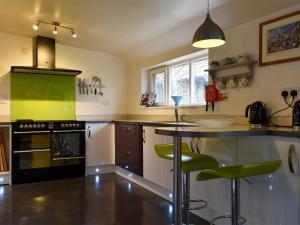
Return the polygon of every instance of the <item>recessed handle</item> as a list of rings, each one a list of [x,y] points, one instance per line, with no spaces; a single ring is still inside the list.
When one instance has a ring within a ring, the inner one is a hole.
[[[143,143],[146,143],[146,136],[145,129],[143,129]]]
[[[88,126],[87,130],[87,134],[88,138],[91,138],[91,133],[90,126]]]
[[[288,163],[289,169],[292,174],[295,174],[296,170],[295,172],[294,162],[294,159],[296,155],[296,152],[295,145],[291,144],[289,148],[288,155]]]

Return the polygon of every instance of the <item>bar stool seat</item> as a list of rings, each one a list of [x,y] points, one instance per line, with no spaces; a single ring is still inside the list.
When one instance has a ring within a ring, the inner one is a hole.
[[[232,207],[231,205],[232,211],[232,215],[221,216],[214,218],[211,222],[213,225],[216,220],[223,219],[232,218],[232,225],[240,225],[246,223],[246,219],[240,217],[240,206],[239,208],[240,202],[239,194],[240,184],[239,186],[240,179],[248,177],[256,176],[260,175],[269,174],[274,172],[281,166],[281,160],[276,161],[272,161],[256,163],[242,165],[221,167],[216,168],[212,169],[203,170],[198,174],[197,179],[199,181],[203,181],[220,178],[225,178],[231,180],[231,185]]]
[[[183,203],[184,213],[186,224],[189,224],[189,210],[198,210],[203,208],[207,206],[207,202],[203,200],[190,200],[190,172],[199,171],[209,169],[217,168],[219,165],[216,159],[210,156],[203,154],[193,153],[188,144],[186,143],[182,143],[181,166],[183,173],[183,178],[184,182],[183,189]],[[158,156],[165,159],[169,160],[173,160],[174,157],[173,152],[173,144],[160,144],[155,146],[155,150]],[[192,208],[190,206],[190,202],[201,203],[201,206]]]

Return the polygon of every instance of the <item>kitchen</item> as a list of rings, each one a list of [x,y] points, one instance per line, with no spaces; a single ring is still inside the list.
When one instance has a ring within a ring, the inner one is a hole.
[[[299,52],[294,43],[284,42],[279,49],[275,34],[270,39],[270,48],[263,47],[266,29],[280,27],[299,19],[300,1],[243,0],[178,1],[115,1],[83,2],[65,1],[23,2],[15,0],[3,2],[0,30],[1,60],[0,73],[0,129],[1,133],[0,190],[0,224],[210,224],[246,224],[295,225],[300,224],[299,131],[292,129],[293,111],[297,111]],[[226,44],[213,48],[196,48],[191,45],[196,31],[205,20],[208,10],[214,23],[224,32]],[[276,161],[272,170],[257,168],[250,177],[248,172],[238,180],[228,178],[205,180],[203,176],[211,176],[211,170],[231,166],[257,165]],[[196,159],[203,154],[216,166],[185,171],[184,153],[191,157],[189,150],[196,152]],[[46,69],[38,62],[46,53],[55,64]],[[47,51],[39,53],[39,38],[48,40]],[[186,201],[186,181],[190,181],[190,198],[201,202]],[[182,96],[177,107],[171,96]],[[167,155],[161,154],[160,150],[167,147],[172,150]],[[187,204],[197,210],[188,210],[191,221],[187,221]],[[276,56],[268,58],[263,53],[263,49]],[[245,117],[245,110],[250,103],[248,117]],[[229,217],[212,221],[223,214]],[[205,85],[213,85],[210,90],[205,91]],[[80,73],[69,77],[69,72]],[[181,81],[182,86],[175,86],[177,81]],[[177,110],[179,123],[175,123]],[[183,155],[182,163],[179,156],[181,151]],[[184,86],[187,91],[177,90]],[[258,126],[251,128],[249,122]],[[285,108],[283,112],[274,113]],[[154,99],[153,91],[157,92]]]

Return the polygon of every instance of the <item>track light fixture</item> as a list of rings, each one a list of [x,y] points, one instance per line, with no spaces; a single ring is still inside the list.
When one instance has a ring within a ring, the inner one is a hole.
[[[62,25],[62,24],[56,21],[52,21],[52,22],[47,21],[37,20],[35,24],[33,25],[33,29],[36,30],[40,29],[39,28],[39,25],[42,24],[46,24],[51,26],[55,26],[54,27],[53,31],[52,31],[54,35],[57,35],[58,33],[58,28],[62,28],[70,30],[71,32],[72,37],[75,38],[77,37],[77,32],[76,34],[74,28]]]

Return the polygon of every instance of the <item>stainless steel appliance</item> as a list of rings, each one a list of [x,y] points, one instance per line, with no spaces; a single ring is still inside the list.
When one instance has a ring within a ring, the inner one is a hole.
[[[260,128],[266,126],[267,126],[267,115],[266,106],[263,102],[257,101],[253,103],[248,105],[246,108],[245,117],[249,117],[249,119],[250,127],[255,128]]]
[[[81,121],[18,121],[12,123],[12,182],[13,184],[37,181],[43,180],[56,179],[71,177],[84,176],[85,174],[85,122]]]
[[[295,102],[293,106],[293,129],[298,130],[300,130],[300,102],[299,100]]]

